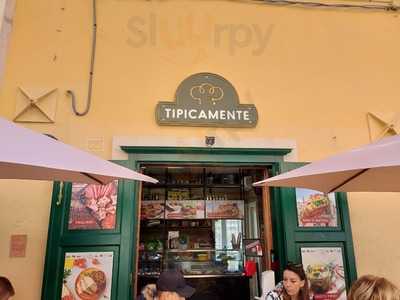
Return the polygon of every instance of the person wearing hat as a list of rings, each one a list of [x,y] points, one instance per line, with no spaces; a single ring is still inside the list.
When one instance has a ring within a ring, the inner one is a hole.
[[[166,270],[161,273],[156,284],[157,290],[158,300],[183,300],[192,296],[195,292],[194,288],[186,284],[185,280],[182,274],[175,270]]]

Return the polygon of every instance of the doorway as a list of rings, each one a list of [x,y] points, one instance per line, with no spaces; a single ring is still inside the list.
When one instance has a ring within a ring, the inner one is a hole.
[[[147,283],[154,283],[161,272],[166,269],[176,269],[182,272],[191,285],[196,287],[196,293],[191,299],[252,299],[260,294],[260,274],[270,267],[269,254],[273,248],[272,241],[271,208],[268,199],[270,195],[261,188],[253,188],[252,183],[262,179],[271,171],[271,166],[257,166],[210,164],[157,164],[147,163],[140,166],[144,174],[160,179],[158,184],[143,183],[141,187],[139,216],[140,220],[138,233],[136,269],[136,295]],[[246,262],[256,266],[256,274],[251,277],[244,276]],[[248,240],[259,245],[253,254],[244,247]]]

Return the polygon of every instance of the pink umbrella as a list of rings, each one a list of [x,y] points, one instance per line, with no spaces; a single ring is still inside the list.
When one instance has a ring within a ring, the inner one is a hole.
[[[271,186],[294,187],[301,187],[321,191],[326,193],[339,191],[354,192],[400,192],[400,135],[385,138],[373,143],[312,163],[300,168],[254,183],[255,186],[267,185]]]
[[[87,183],[105,184],[116,179],[127,179],[144,181],[156,183],[156,179],[139,173],[72,147],[47,136],[16,125],[4,119],[0,118],[0,136],[1,140],[0,155],[0,179],[28,179],[41,180],[64,181]]]

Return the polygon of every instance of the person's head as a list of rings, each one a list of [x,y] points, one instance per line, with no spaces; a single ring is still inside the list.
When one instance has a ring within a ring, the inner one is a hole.
[[[144,299],[146,300],[150,300],[155,299],[156,295],[156,285],[154,284],[148,284],[142,289],[141,294],[142,294]]]
[[[11,297],[15,295],[15,292],[13,287],[10,281],[5,277],[0,276],[0,300],[7,300],[11,298]]]
[[[349,292],[348,300],[400,300],[400,292],[398,288],[392,283],[383,277],[379,277],[371,275],[366,275],[361,277],[353,283]]]
[[[294,298],[300,300],[309,300],[309,294],[308,281],[305,274],[302,264],[294,264],[290,263],[284,268],[283,277],[283,283],[284,289],[283,293],[284,299],[289,299]]]
[[[194,294],[195,290],[194,288],[186,284],[183,275],[179,272],[175,270],[166,270],[161,273],[159,277],[156,285],[159,299],[162,300],[179,300],[191,297]]]

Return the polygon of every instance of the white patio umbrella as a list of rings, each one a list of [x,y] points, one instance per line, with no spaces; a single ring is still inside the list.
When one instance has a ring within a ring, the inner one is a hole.
[[[85,183],[106,184],[115,179],[126,179],[144,181],[156,183],[156,179],[139,173],[88,153],[58,141],[45,135],[37,133],[33,131],[17,125],[0,117],[0,179],[26,179],[60,181],[67,181],[81,183]]]
[[[309,164],[300,168],[254,183],[254,186],[268,185],[269,186],[292,187],[301,187],[321,191],[326,193],[339,191],[354,192],[400,192],[400,136],[396,135],[382,139],[377,142],[373,143],[336,155]]]

